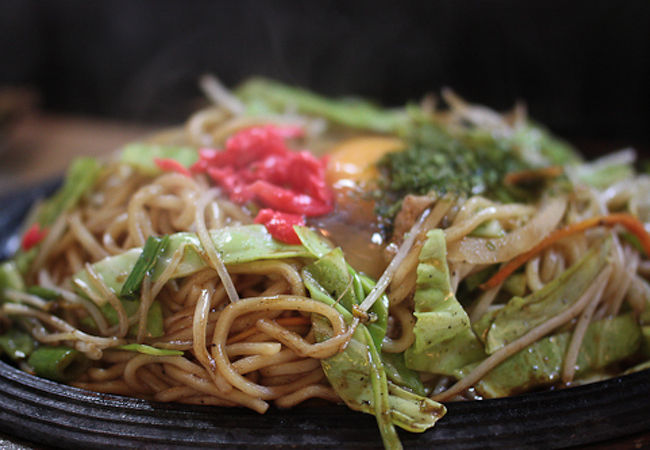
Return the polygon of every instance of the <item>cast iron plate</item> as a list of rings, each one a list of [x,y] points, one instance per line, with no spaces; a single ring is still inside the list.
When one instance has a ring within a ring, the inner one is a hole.
[[[89,392],[32,376],[0,361],[0,431],[38,444],[67,448],[178,448],[217,447],[374,448],[382,446],[374,417],[354,412],[342,406],[304,406],[288,410],[271,409],[264,416],[244,409],[158,403],[112,395]],[[439,446],[446,448],[527,447],[566,447],[610,440],[650,430],[650,370],[571,389],[522,395],[510,398],[448,404],[448,414],[431,430],[419,435],[399,431],[404,446],[412,448]],[[5,258],[16,244],[15,233],[30,204],[57,186],[54,181],[0,197],[0,259]]]

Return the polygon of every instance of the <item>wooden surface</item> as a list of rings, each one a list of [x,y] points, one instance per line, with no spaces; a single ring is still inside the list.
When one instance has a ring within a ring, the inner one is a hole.
[[[0,137],[0,193],[7,192],[54,177],[62,173],[75,156],[84,155],[100,156],[105,155],[125,144],[151,133],[155,128],[151,126],[136,125],[110,121],[68,116],[34,115],[23,118]]]

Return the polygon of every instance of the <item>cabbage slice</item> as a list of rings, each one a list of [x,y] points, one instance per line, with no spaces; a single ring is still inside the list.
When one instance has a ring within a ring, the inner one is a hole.
[[[380,351],[376,345],[370,330],[365,324],[359,324],[348,344],[343,351],[329,358],[321,360],[321,365],[330,383],[337,393],[351,409],[375,415],[385,448],[402,448],[394,425],[412,432],[422,432],[431,427],[445,414],[446,408],[441,404],[396,385],[388,379]],[[351,286],[349,273],[340,249],[335,249],[304,268],[302,274],[304,282],[312,298],[332,306],[341,314],[349,326],[353,320],[353,313],[337,300],[342,294],[340,288],[347,283]],[[312,318],[316,339],[319,343],[331,337],[331,328],[326,320],[314,314]],[[356,298],[356,305],[364,299]]]
[[[263,225],[256,224],[252,225],[233,226],[209,231],[217,250],[221,255],[225,264],[233,264],[259,260],[298,257],[312,257],[311,253],[303,246],[285,244],[274,239]],[[183,249],[184,254],[171,278],[178,278],[188,276],[204,268],[207,264],[201,256],[203,250],[196,234],[187,232],[171,234],[169,243],[153,269],[153,281],[157,279],[167,266],[177,250]],[[118,255],[108,257],[91,265],[94,270],[110,290],[119,296],[122,287],[142,252],[142,248],[134,248]],[[100,306],[107,302],[95,288],[87,271],[84,269],[74,275],[72,281],[82,294],[90,292]]]
[[[406,366],[415,370],[439,374],[451,375],[459,368],[485,357],[483,346],[472,331],[469,318],[451,290],[449,271],[446,260],[446,244],[443,230],[436,229],[428,232],[426,240],[420,252],[415,295],[415,311],[416,323],[414,328],[415,342],[405,353]]]
[[[192,147],[163,145],[145,143],[141,142],[135,142],[127,145],[123,148],[120,154],[120,161],[129,165],[140,171],[141,173],[154,176],[164,172],[156,163],[156,159],[172,159],[178,162],[185,167],[188,168],[199,159],[198,149]]]
[[[484,397],[491,398],[510,396],[537,388],[552,385],[559,381],[564,359],[571,337],[571,332],[564,332],[554,335],[545,337],[512,356],[484,376],[475,386],[478,393]],[[603,369],[613,363],[634,355],[639,348],[642,338],[641,330],[631,313],[591,323],[588,327],[576,363],[576,377],[587,375],[591,372]],[[456,376],[459,380],[471,372],[478,363],[474,363],[457,371]]]
[[[487,353],[491,354],[529,332],[534,328],[561,313],[575,303],[582,295],[607,263],[607,255],[611,247],[610,239],[596,245],[574,264],[555,280],[549,283],[540,290],[525,297],[514,297],[497,313],[489,327],[485,343]]]

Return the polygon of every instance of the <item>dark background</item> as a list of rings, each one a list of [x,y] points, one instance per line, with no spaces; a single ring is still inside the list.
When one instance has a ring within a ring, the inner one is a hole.
[[[509,108],[518,99],[525,99],[532,116],[562,135],[571,138],[629,142],[645,150],[650,142],[650,1],[461,1],[393,2],[381,1],[255,1],[221,2],[156,0],[72,1],[0,0],[0,85],[15,84],[33,86],[40,92],[42,105],[46,110],[145,122],[168,123],[183,120],[201,97],[195,82],[200,74],[211,71],[231,86],[249,75],[262,74],[334,95],[359,94],[390,104],[399,104],[449,85],[467,99],[501,109]]]

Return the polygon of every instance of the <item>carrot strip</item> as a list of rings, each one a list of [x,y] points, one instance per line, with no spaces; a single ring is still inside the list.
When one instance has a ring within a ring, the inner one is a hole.
[[[504,184],[515,185],[524,182],[528,182],[551,178],[555,178],[559,176],[563,173],[563,168],[560,166],[550,166],[548,167],[525,170],[515,172],[511,172],[505,175],[504,180]]]
[[[285,326],[306,325],[312,322],[309,317],[301,316],[296,316],[294,317],[287,317],[281,318],[274,320],[279,324]],[[253,335],[260,331],[254,326],[253,326],[228,339],[227,344],[239,342]]]
[[[639,239],[646,254],[650,256],[650,236],[646,230],[642,222],[632,215],[624,213],[618,213],[604,216],[598,216],[576,223],[567,226],[553,232],[530,250],[521,254],[506,264],[486,282],[479,286],[485,290],[491,289],[501,283],[517,269],[537,254],[558,241],[566,237],[586,230],[587,229],[599,226],[612,226],[620,224]]]

